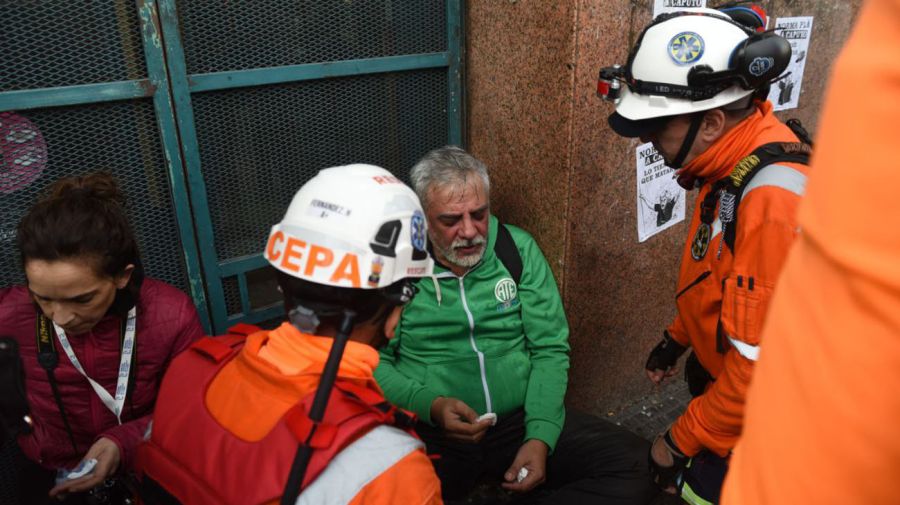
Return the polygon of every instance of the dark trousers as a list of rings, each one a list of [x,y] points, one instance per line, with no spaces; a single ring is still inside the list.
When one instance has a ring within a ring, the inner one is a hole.
[[[728,468],[729,458],[723,458],[709,451],[704,450],[692,457],[688,466],[682,473],[679,485],[679,490],[687,503],[695,502],[684,495],[684,488],[689,488],[691,494],[699,497],[706,502],[715,504],[719,503],[721,491]]]
[[[525,495],[517,497],[515,503],[554,504],[630,505],[647,503],[655,492],[650,481],[648,467],[649,443],[638,436],[611,423],[575,410],[567,409],[566,420],[554,452],[548,457],[546,482]],[[499,484],[524,441],[524,413],[520,412],[498,420],[478,444],[470,444],[446,438],[439,429],[422,424],[416,430],[426,444],[428,455],[440,455],[433,462],[442,485],[442,493],[445,500],[456,500],[466,497],[477,484],[486,481]]]

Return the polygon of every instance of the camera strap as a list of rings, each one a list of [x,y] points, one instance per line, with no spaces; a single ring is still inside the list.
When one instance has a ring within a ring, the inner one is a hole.
[[[49,319],[38,311],[36,322],[36,338],[38,353],[38,361],[42,368],[46,371],[53,395],[74,452],[79,455],[79,451],[65,411],[55,378],[54,370],[58,364],[58,355],[56,351],[53,337],[50,330],[51,326]]]

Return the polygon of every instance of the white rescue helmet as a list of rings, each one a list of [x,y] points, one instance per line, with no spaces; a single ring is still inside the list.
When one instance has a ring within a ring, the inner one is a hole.
[[[765,11],[741,8],[741,14],[759,15],[760,26],[752,26],[736,21],[730,14],[714,9],[699,9],[660,15],[645,28],[631,52],[626,66],[607,67],[601,70],[598,92],[603,98],[616,102],[616,111],[610,118],[610,124],[618,134],[631,137],[664,123],[652,120],[718,108],[737,102],[763,89],[780,76],[790,62],[791,45],[782,37],[770,31],[765,32]]]
[[[732,22],[727,15],[712,9],[702,9],[707,15],[683,15],[651,26],[646,32],[632,60],[630,70],[634,79],[646,82],[657,82],[688,87],[688,72],[696,65],[708,65],[714,71],[728,70],[731,53],[738,44],[748,38],[748,33]],[[736,83],[708,99],[695,101],[689,99],[650,94],[640,94],[632,91],[626,86],[615,109],[620,115],[633,120],[681,114],[711,109],[731,103],[752,93],[752,90],[743,89]]]
[[[426,249],[427,225],[419,200],[411,189],[387,170],[373,165],[355,164],[324,169],[300,188],[294,197],[282,221],[272,227],[264,254],[272,266],[288,275],[317,284],[339,287],[365,289],[384,288],[404,279],[428,276],[433,272],[433,262]]]

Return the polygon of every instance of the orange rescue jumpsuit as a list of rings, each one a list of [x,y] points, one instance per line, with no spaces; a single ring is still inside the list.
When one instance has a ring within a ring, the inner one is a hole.
[[[733,455],[721,502],[728,505],[771,504],[895,504],[900,502],[900,435],[896,426],[900,420],[900,234],[897,187],[900,176],[900,162],[897,157],[897,119],[900,115],[900,0],[872,0],[864,4],[858,23],[834,68],[812,163],[815,171],[798,216],[804,230],[791,254],[773,300],[758,368],[748,395],[745,432]]]
[[[678,314],[668,330],[672,337],[683,345],[692,347],[700,362],[714,379],[703,394],[693,400],[671,428],[671,436],[678,447],[685,455],[694,456],[704,448],[724,457],[731,451],[741,433],[745,392],[750,381],[762,323],[772,291],[789,249],[797,234],[795,214],[803,189],[807,167],[800,164],[780,162],[763,169],[748,183],[739,206],[734,255],[723,242],[720,220],[716,219],[708,233],[701,230],[701,203],[711,190],[712,183],[730,175],[735,165],[760,145],[772,142],[798,142],[796,136],[773,115],[771,102],[758,103],[758,110],[738,124],[683,169],[687,173],[704,178],[707,182],[700,190],[692,219],[689,237],[684,249],[676,299]],[[716,338],[720,323],[724,332],[723,339]]]

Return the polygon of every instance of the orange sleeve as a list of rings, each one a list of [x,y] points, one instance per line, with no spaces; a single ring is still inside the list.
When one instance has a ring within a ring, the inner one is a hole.
[[[738,342],[725,341],[722,345],[728,345],[722,371],[705,393],[692,401],[685,413],[672,425],[672,437],[678,448],[688,456],[693,456],[705,447],[723,457],[730,452],[742,432],[745,396],[753,371],[763,323],[778,274],[796,235],[796,226],[790,224],[798,198],[778,194],[779,189],[759,189],[749,196],[756,199],[742,202],[740,219],[742,229],[734,247],[737,253],[731,275],[725,279],[721,317],[722,327],[726,335]],[[764,208],[769,214],[754,213],[753,210]],[[740,352],[733,346],[742,344],[745,350]],[[768,220],[772,215],[778,216],[778,220]],[[770,197],[778,198],[774,203]]]
[[[673,339],[681,345],[685,347],[690,347],[690,342],[683,324],[680,314],[677,314],[673,322],[667,329],[668,332]]]
[[[836,62],[820,123],[807,195],[799,213],[804,232],[791,254],[779,283],[764,331],[764,344],[747,400],[745,431],[731,460],[722,495],[722,505],[760,505],[790,503],[826,505],[848,504],[885,505],[899,502],[900,442],[896,427],[900,414],[900,228],[896,222],[898,214],[897,186],[900,181],[900,160],[897,156],[897,121],[900,111],[900,0],[867,0],[848,43]]]
[[[416,450],[406,456],[363,488],[348,505],[391,505],[395,504],[414,505],[442,505],[440,482],[434,471],[431,461],[422,450]]]
[[[671,428],[672,437],[679,449],[688,456],[696,455],[701,449],[706,448],[722,456],[727,455],[741,434],[744,399],[753,368],[753,362],[743,357],[735,349],[730,349],[725,356],[723,372],[704,394],[696,398],[690,403],[686,412],[679,417]]]

